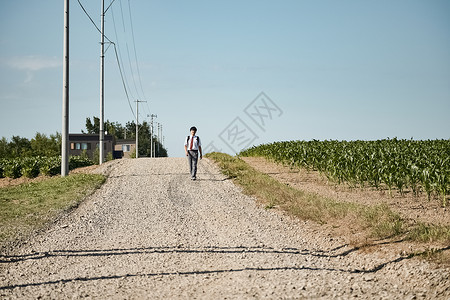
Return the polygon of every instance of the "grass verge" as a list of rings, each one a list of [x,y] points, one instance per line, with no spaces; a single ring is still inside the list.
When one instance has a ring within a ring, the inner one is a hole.
[[[335,227],[344,227],[351,232],[365,232],[369,237],[378,239],[402,237],[411,241],[426,242],[436,241],[450,243],[450,227],[425,224],[410,224],[387,206],[383,205],[371,206],[347,202],[340,202],[314,194],[310,194],[293,188],[280,182],[265,174],[256,170],[240,159],[223,153],[211,153],[206,156],[217,163],[225,175],[231,178],[242,187],[244,193],[256,197],[267,209],[278,207],[289,214],[305,220],[311,220],[323,224],[329,224]]]
[[[101,175],[87,174],[75,174],[65,177],[53,177],[40,182],[28,183],[16,186],[0,188],[0,246],[19,238],[24,237],[37,230],[41,229],[50,222],[54,221],[61,213],[78,205],[80,201],[90,194],[104,183],[106,177]]]

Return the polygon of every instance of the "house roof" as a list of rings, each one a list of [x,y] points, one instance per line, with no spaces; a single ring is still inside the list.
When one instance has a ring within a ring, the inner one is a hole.
[[[116,145],[119,144],[133,144],[133,146],[136,142],[136,140],[134,139],[119,139],[117,140],[116,141]]]
[[[73,134],[74,133],[70,134],[69,135],[69,141],[76,141],[80,142],[87,141],[99,141],[99,134],[77,134],[79,133]],[[105,135],[104,138],[105,141],[111,141],[113,140],[113,136],[111,135]]]

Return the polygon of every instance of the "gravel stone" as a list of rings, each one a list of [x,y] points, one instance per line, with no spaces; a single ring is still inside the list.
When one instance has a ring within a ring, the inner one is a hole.
[[[265,210],[253,198],[246,196],[207,159],[200,161],[197,181],[190,180],[186,158],[140,158],[108,162],[95,171],[110,175],[105,184],[72,212],[59,220],[47,231],[37,235],[19,248],[0,255],[0,299],[77,299],[81,298],[102,299],[293,299],[312,298],[413,299],[450,299],[449,270],[435,267],[423,260],[402,258],[397,254],[383,255],[353,251],[341,238],[331,237],[316,224],[291,218],[276,210]]]

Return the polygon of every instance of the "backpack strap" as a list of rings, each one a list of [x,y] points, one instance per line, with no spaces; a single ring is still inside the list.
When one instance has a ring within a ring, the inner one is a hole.
[[[191,136],[187,136],[187,144],[189,148],[189,141]],[[200,139],[197,135],[197,137],[198,145],[200,143]]]

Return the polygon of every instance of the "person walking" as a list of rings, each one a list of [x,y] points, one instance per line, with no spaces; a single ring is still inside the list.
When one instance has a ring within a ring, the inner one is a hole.
[[[184,145],[186,156],[187,156],[189,165],[190,171],[191,180],[196,180],[197,167],[198,159],[198,155],[200,155],[200,159],[202,159],[202,153],[201,142],[199,137],[195,135],[198,129],[194,126],[190,128],[190,135],[185,139],[185,143]]]

